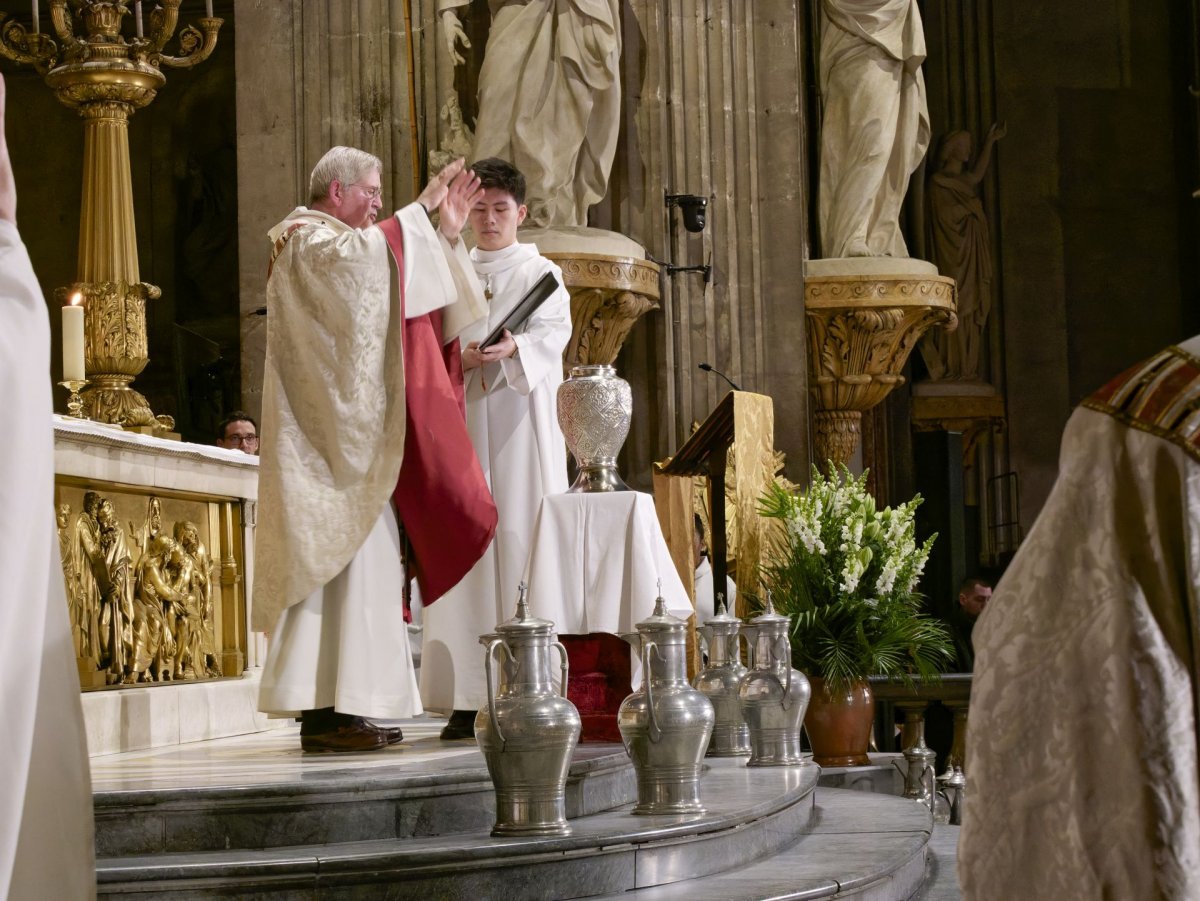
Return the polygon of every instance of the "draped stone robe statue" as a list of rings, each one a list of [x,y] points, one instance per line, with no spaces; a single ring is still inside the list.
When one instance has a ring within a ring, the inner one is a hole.
[[[873,256],[909,256],[899,225],[899,215],[911,176],[929,147],[930,129],[921,65],[926,53],[921,19],[916,0],[824,0],[819,65],[819,82],[824,102],[818,194],[821,253],[826,258]]]
[[[527,178],[528,224],[535,227],[586,226],[587,209],[605,196],[618,138],[621,100],[619,63],[621,48],[619,0],[490,0],[492,20],[484,61],[479,76],[479,111],[472,159],[496,157],[512,162]],[[471,0],[437,0],[451,56],[459,65],[463,60],[455,45],[466,40],[458,15]]]

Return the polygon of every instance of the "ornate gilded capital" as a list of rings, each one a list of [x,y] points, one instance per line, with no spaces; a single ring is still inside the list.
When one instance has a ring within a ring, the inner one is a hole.
[[[905,382],[901,372],[913,348],[930,326],[956,326],[954,280],[936,275],[824,275],[805,279],[805,311],[808,328],[810,384],[818,410],[828,412],[864,412],[879,403],[893,388]],[[818,452],[835,461],[847,461],[857,445],[859,417],[830,417],[817,413]]]
[[[828,410],[865,410],[877,405],[892,389],[904,381],[901,371],[919,338],[933,325],[956,326],[954,280],[940,276],[918,278],[829,276],[805,280],[806,317],[808,325],[811,386],[820,408]]]
[[[564,357],[565,365],[612,364],[635,322],[647,312],[658,309],[659,289],[659,266],[653,262],[634,258],[592,254],[548,253],[544,255],[560,266],[571,300],[573,332]]]

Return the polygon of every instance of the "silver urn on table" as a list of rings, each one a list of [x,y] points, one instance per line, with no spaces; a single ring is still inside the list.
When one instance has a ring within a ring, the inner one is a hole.
[[[568,492],[604,492],[629,490],[617,471],[616,458],[628,435],[632,412],[632,396],[629,384],[618,376],[612,365],[581,365],[571,367],[568,379],[562,383],[557,394],[557,412],[559,424],[569,449],[577,463],[580,472]]]
[[[494,784],[496,799],[496,822],[492,835],[565,835],[571,832],[565,816],[565,785],[572,754],[581,733],[581,718],[575,706],[566,698],[568,667],[566,648],[555,639],[554,622],[530,617],[524,583],[520,585],[516,617],[497,626],[494,634],[481,636],[480,642],[486,645],[485,667],[489,703],[476,714],[475,734]],[[556,649],[561,657],[561,684],[556,686],[551,651]],[[494,687],[492,662],[499,651],[500,689]]]
[[[775,612],[769,592],[765,612],[740,629],[751,650],[750,669],[744,677],[739,690],[739,698],[750,733],[751,753],[747,766],[786,766],[803,764],[800,735],[804,717],[811,695],[811,687],[805,675],[792,667],[788,617]]]
[[[702,763],[716,719],[711,701],[688,684],[686,669],[686,622],[667,613],[660,589],[652,616],[637,624],[637,632],[620,634],[640,655],[642,667],[642,687],[627,697],[618,710],[618,728],[635,769],[638,785],[638,802],[632,812],[645,815],[703,813],[699,790]]]
[[[715,723],[706,756],[719,757],[742,756],[750,754],[750,737],[739,699],[740,684],[748,669],[739,660],[741,620],[727,613],[723,594],[717,593],[717,613],[698,628],[708,644],[708,664],[693,680],[693,687],[709,698],[715,710]]]

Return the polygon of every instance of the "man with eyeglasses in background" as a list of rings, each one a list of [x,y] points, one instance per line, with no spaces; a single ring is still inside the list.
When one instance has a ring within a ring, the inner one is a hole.
[[[259,450],[259,439],[256,421],[246,413],[239,410],[231,413],[223,419],[218,428],[218,436],[215,442],[217,446],[232,450],[239,450],[246,454],[258,456]]]

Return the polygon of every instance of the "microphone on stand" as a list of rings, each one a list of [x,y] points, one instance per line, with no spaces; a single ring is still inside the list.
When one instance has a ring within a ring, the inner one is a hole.
[[[739,391],[743,390],[739,386],[723,373],[717,370],[707,363],[703,362],[698,364],[698,369],[717,375],[729,384],[734,390]]]

